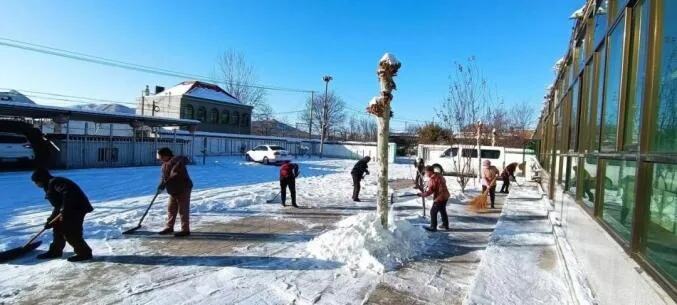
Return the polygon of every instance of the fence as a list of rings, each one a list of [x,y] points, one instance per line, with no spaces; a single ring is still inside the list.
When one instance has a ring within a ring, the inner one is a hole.
[[[53,134],[48,136],[59,149],[52,158],[52,166],[59,168],[83,168],[157,165],[156,154],[157,148],[168,147],[178,154],[189,156],[195,162],[200,162],[200,158],[210,156],[240,155],[252,148],[259,145],[278,145],[284,148],[292,154],[297,156],[303,153],[307,153],[315,155],[319,154],[320,144],[318,140],[306,140],[302,139],[199,132],[193,134],[180,131],[161,131],[158,135],[144,136],[141,132],[134,136],[74,135]],[[376,143],[364,142],[329,142],[324,145],[323,156],[337,158],[358,159],[368,155],[377,160],[377,148]],[[396,147],[394,143],[390,143],[390,150],[389,163],[394,161]],[[304,146],[308,151],[303,150]]]
[[[59,149],[52,159],[53,166],[60,168],[79,168],[135,166],[154,165],[158,164],[156,157],[156,150],[161,147],[168,147],[178,154],[187,154],[188,142],[182,139],[137,137],[118,137],[83,135],[73,135],[57,138],[53,135],[49,137]]]
[[[308,147],[308,154],[318,155],[320,150],[320,142],[317,140],[263,136],[213,133],[205,132],[196,132],[192,134],[182,131],[164,132],[160,135],[174,137],[191,142],[188,154],[195,158],[206,156],[227,155],[241,155],[256,146],[261,145],[277,145],[283,147],[293,155],[299,155],[303,153],[302,147]],[[336,158],[357,159],[367,156],[377,159],[377,147],[375,142],[326,142],[324,145],[323,156]],[[390,149],[389,162],[394,162],[394,158],[396,150],[396,144],[389,143]]]

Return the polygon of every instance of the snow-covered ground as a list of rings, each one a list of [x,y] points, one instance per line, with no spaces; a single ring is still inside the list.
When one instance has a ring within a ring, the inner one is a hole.
[[[279,202],[265,203],[279,191],[278,167],[251,163],[232,157],[207,158],[207,164],[188,166],[194,182],[191,205],[192,237],[181,239],[153,234],[164,226],[167,195],[160,195],[140,230],[134,235],[121,235],[126,228],[134,227],[153,196],[159,177],[159,167],[71,170],[53,172],[75,180],[90,197],[96,210],[85,219],[85,238],[93,249],[95,257],[93,262],[74,264],[62,259],[38,262],[33,256],[47,249],[52,232],[42,237],[44,244],[30,255],[0,266],[0,304],[338,304],[460,304],[471,286],[500,210],[479,214],[467,210],[466,201],[479,191],[471,184],[462,195],[453,177],[446,177],[452,196],[449,206],[451,231],[428,234],[421,229],[429,220],[421,217],[420,200],[413,197],[398,197],[390,213],[391,225],[388,229],[381,229],[375,216],[376,176],[367,176],[363,184],[360,204],[351,201],[352,181],[349,173],[355,161],[334,159],[304,159],[300,161],[301,175],[297,181],[298,209],[280,206]],[[9,191],[0,207],[0,250],[19,246],[41,228],[51,209],[42,192],[31,183],[28,172],[0,173],[0,185]],[[389,166],[390,179],[413,179],[414,171],[410,164],[397,163]],[[408,181],[404,181],[395,195],[415,193]],[[532,194],[513,192],[512,198],[528,197]],[[372,161],[370,170],[377,173],[377,165]],[[505,272],[510,272],[510,262],[506,261]],[[534,235],[535,242],[542,242],[542,237]],[[511,243],[496,236],[495,241]]]
[[[191,220],[194,234],[188,241],[200,240],[196,245],[170,238],[159,238],[149,232],[161,229],[164,221],[167,195],[160,195],[139,233],[129,237],[121,235],[122,230],[135,225],[154,194],[160,168],[152,167],[55,171],[54,175],[63,175],[79,183],[92,201],[95,211],[85,218],[85,237],[94,251],[95,261],[84,264],[72,264],[64,260],[36,261],[32,255],[0,266],[0,302],[8,304],[38,302],[45,304],[84,303],[163,304],[167,303],[234,304],[359,304],[377,282],[383,267],[372,264],[371,269],[355,264],[348,251],[360,250],[348,247],[342,252],[325,250],[334,237],[340,235],[339,230],[325,232],[344,217],[343,224],[363,220],[374,213],[376,185],[375,176],[367,176],[361,195],[364,202],[356,204],[350,200],[352,185],[349,173],[355,160],[300,160],[301,176],[297,181],[298,202],[304,209],[283,208],[278,203],[266,204],[278,191],[278,168],[245,162],[237,158],[224,157],[208,159],[207,165],[188,166],[195,185],[191,203]],[[28,172],[0,174],[0,184],[9,192],[0,209],[0,217],[6,220],[0,225],[1,248],[6,249],[20,245],[41,228],[51,209],[42,192],[31,183]],[[402,246],[408,239],[425,237],[419,229],[400,219],[394,219],[398,226],[392,228],[395,245]],[[402,178],[411,179],[414,171],[410,165],[393,164],[390,171],[391,179]],[[388,257],[385,266],[392,267],[415,255],[416,249],[401,249],[402,257]],[[344,243],[356,242],[355,248],[374,244],[375,240],[352,241],[344,239]],[[48,233],[40,250],[45,250],[51,238]],[[359,254],[362,260],[369,260],[370,253]],[[411,240],[406,246],[414,247],[421,244]],[[226,231],[217,232],[220,224]],[[363,230],[374,230],[374,225]],[[356,239],[356,233],[347,236]]]

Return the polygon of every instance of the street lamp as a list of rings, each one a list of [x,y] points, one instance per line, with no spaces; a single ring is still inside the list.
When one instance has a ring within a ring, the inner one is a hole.
[[[323,120],[322,119],[321,133],[320,154],[320,158],[324,157],[323,156],[323,147],[326,135],[327,124],[328,118],[328,85],[331,80],[333,80],[333,77],[329,75],[324,75],[323,80],[325,83],[325,94],[323,106],[323,112],[322,116]]]

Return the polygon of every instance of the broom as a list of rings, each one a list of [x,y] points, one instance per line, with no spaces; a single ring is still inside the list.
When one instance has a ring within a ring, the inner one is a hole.
[[[492,185],[495,183],[496,179],[493,179],[491,183],[489,184],[490,186],[484,191],[482,193],[471,200],[468,208],[474,211],[478,211],[485,210],[487,206],[488,196],[489,191]]]

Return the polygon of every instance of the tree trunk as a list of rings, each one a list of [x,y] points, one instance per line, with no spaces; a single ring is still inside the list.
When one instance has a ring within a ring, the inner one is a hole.
[[[388,214],[389,210],[388,191],[388,156],[389,148],[388,144],[389,136],[390,103],[386,103],[387,105],[384,109],[383,117],[378,117],[378,132],[377,145],[379,170],[378,183],[377,206],[377,212],[381,220],[381,223],[385,229],[388,227]]]

